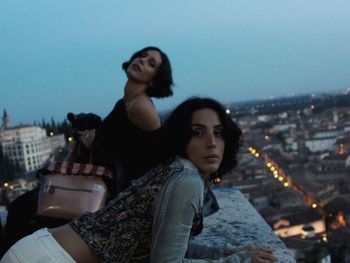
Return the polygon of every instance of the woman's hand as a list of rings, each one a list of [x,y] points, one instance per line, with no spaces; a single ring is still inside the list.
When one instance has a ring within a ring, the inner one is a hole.
[[[267,248],[259,247],[252,245],[245,246],[241,248],[233,248],[232,246],[228,245],[228,247],[225,252],[226,257],[227,256],[241,251],[248,251],[251,257],[252,263],[269,263],[277,261],[277,257],[274,256],[271,248]]]
[[[89,149],[91,146],[93,142],[95,137],[96,131],[97,130],[93,129],[91,130],[77,131],[77,133],[79,136],[80,141],[82,142],[85,147]]]
[[[252,259],[252,263],[268,263],[272,262],[277,261],[277,257],[274,256],[271,248],[264,248],[253,246],[249,246],[248,250],[250,254]]]

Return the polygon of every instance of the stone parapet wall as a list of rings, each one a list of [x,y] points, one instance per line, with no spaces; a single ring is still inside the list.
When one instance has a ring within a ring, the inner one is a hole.
[[[214,190],[214,192],[221,208],[217,213],[204,219],[204,228],[201,234],[195,238],[197,240],[202,243],[215,245],[226,244],[228,243],[237,248],[251,244],[262,247],[271,247],[279,260],[276,262],[283,263],[292,263],[296,262],[291,251],[289,251],[279,237],[275,235],[271,228],[239,190],[233,189],[222,189],[218,190]]]

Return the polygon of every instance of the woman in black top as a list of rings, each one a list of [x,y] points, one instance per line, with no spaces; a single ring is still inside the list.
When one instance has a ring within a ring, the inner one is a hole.
[[[172,79],[170,62],[166,54],[156,47],[148,47],[136,52],[127,62],[123,63],[122,68],[126,73],[128,78],[124,88],[124,97],[118,101],[113,109],[110,113],[103,121],[101,127],[95,130],[87,130],[80,133],[80,141],[88,148],[97,149],[103,152],[103,156],[98,159],[102,164],[107,160],[107,165],[112,166],[114,160],[118,159],[124,171],[124,180],[119,179],[116,184],[121,188],[117,192],[124,189],[130,182],[130,181],[139,177],[152,167],[160,162],[167,156],[162,148],[162,139],[161,122],[157,111],[152,101],[151,97],[162,98],[167,97],[172,95]]]
[[[86,130],[79,133],[81,142],[87,147],[98,153],[96,163],[103,165],[108,165],[116,174],[115,182],[109,188],[112,197],[127,187],[132,179],[136,179],[142,175],[148,170],[165,159],[167,155],[162,147],[162,140],[161,122],[157,111],[152,101],[151,97],[162,98],[173,95],[172,88],[173,82],[170,62],[166,54],[156,47],[145,47],[132,55],[129,61],[122,64],[122,68],[126,73],[128,78],[124,88],[124,96],[116,104],[113,110],[103,121],[101,126],[96,130]],[[4,242],[1,246],[0,257],[13,244],[21,238],[43,227],[55,227],[64,224],[66,220],[56,220],[36,217],[36,210],[38,189],[34,189],[17,198],[8,209],[8,218],[5,229]],[[123,172],[119,172],[122,168]]]

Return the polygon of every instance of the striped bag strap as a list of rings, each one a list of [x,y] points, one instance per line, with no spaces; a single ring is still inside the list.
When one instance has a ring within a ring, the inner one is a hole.
[[[41,169],[44,174],[51,173],[69,174],[76,175],[93,175],[97,176],[106,177],[112,179],[112,172],[107,168],[103,166],[95,165],[91,164],[79,163],[63,161],[50,161],[46,166]]]

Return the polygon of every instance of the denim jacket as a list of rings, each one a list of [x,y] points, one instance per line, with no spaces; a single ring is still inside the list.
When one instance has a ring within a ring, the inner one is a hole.
[[[105,207],[94,213],[87,213],[71,221],[70,226],[94,251],[101,262],[153,262],[169,263],[174,262],[249,262],[242,259],[241,254],[237,253],[227,257],[223,257],[223,253],[232,252],[226,248],[204,247],[200,245],[196,245],[189,241],[192,236],[200,233],[203,226],[203,216],[212,214],[218,210],[218,204],[211,190],[207,188],[197,169],[190,161],[180,158],[176,158],[152,169],[142,177],[132,183],[130,187],[122,192]]]
[[[230,246],[218,247],[213,247],[194,243],[190,240],[192,232],[200,232],[201,230],[203,216],[208,216],[216,212],[219,208],[217,201],[212,191],[206,185],[199,173],[197,168],[189,161],[178,157],[172,165],[174,170],[178,171],[170,178],[164,184],[154,203],[154,216],[152,232],[152,242],[150,260],[151,263],[178,262],[192,262],[196,263],[213,262],[227,263],[232,262],[251,262],[249,254],[245,251],[232,254],[228,256],[224,256]]]

